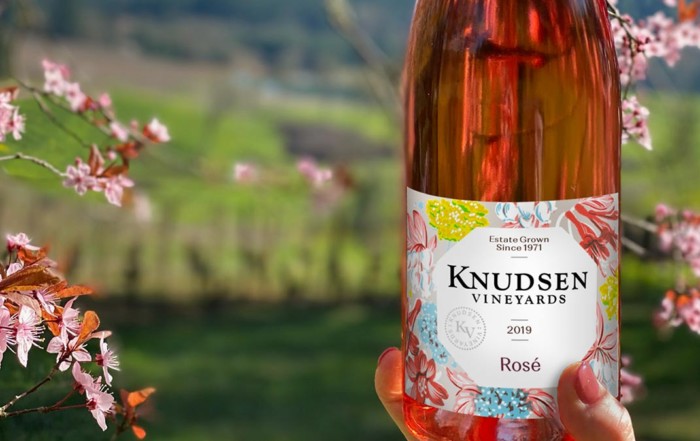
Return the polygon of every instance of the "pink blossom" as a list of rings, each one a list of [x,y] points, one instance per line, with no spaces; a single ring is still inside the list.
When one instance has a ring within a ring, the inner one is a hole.
[[[105,196],[110,204],[121,207],[124,192],[124,188],[133,187],[134,183],[132,180],[122,175],[117,175],[110,178],[102,179],[100,180],[104,188]]]
[[[109,126],[112,136],[121,142],[126,142],[129,138],[129,133],[127,128],[117,121],[112,121]]]
[[[683,321],[677,317],[675,307],[676,293],[670,290],[663,299],[658,310],[654,314],[653,320],[654,324],[657,328],[672,327],[678,327]]]
[[[679,253],[680,257],[688,263],[696,276],[700,277],[700,216],[688,210],[684,210],[679,214],[673,212],[670,208],[666,208],[671,213],[676,215],[674,219],[665,219],[660,223],[658,231],[660,242],[659,246],[660,250],[670,253],[675,250]]]
[[[31,239],[24,233],[19,233],[14,235],[8,234],[6,236],[6,240],[8,251],[18,250],[22,248],[34,251],[38,250],[40,248],[35,246],[31,245]]]
[[[248,163],[239,162],[234,164],[233,177],[235,182],[240,183],[251,183],[256,181],[258,177],[258,169],[254,164]]]
[[[88,99],[87,95],[82,92],[81,88],[79,83],[75,82],[76,83],[67,83],[65,89],[65,97],[69,104],[72,111],[77,112],[84,110],[86,104]]]
[[[635,401],[641,397],[644,393],[644,389],[643,378],[640,376],[631,372],[628,367],[631,365],[631,357],[624,355],[622,358],[622,367],[620,373],[620,386],[621,402],[626,405]]]
[[[15,325],[16,333],[15,337],[17,344],[17,355],[20,363],[26,368],[28,359],[28,353],[32,346],[37,346],[36,342],[40,340],[41,330],[39,326],[41,321],[32,308],[22,305]]]
[[[20,114],[18,109],[15,109],[11,120],[8,125],[9,130],[15,140],[21,140],[26,127],[26,120],[25,116]]]
[[[659,309],[654,313],[653,320],[656,327],[661,329],[665,329],[677,327],[683,324],[687,325],[690,330],[695,333],[700,334],[700,292],[693,289],[690,294],[677,294],[674,290],[669,290],[662,301]]]
[[[25,117],[19,113],[19,109],[14,105],[12,104],[13,94],[9,92],[2,92],[0,95],[0,142],[5,141],[8,135],[12,135],[15,140],[20,140],[25,129]]]
[[[73,188],[81,196],[85,194],[88,190],[95,189],[97,182],[96,178],[92,176],[90,166],[78,158],[76,161],[76,165],[69,165],[66,170],[65,174],[65,178],[63,182],[64,187],[69,188]]]
[[[655,218],[657,222],[659,222],[663,221],[668,217],[674,213],[672,209],[667,205],[662,203],[656,205],[655,212]]]
[[[58,322],[60,336],[63,341],[68,341],[70,337],[78,335],[81,325],[79,319],[80,311],[72,307],[77,298],[73,298],[67,302],[64,306]]]
[[[66,371],[74,361],[78,363],[83,363],[91,361],[92,357],[83,345],[77,345],[77,337],[70,340],[64,339],[64,335],[60,335],[53,338],[49,343],[46,349],[46,353],[57,354],[56,361],[60,362],[59,367],[59,371]]]
[[[4,298],[0,297],[0,363],[2,362],[3,356],[9,345],[15,345],[15,340],[12,330],[14,327],[14,321],[10,312],[4,304]]]
[[[95,387],[95,381],[89,373],[83,372],[79,363],[75,363],[72,368],[72,374],[75,381],[78,387],[79,392],[83,393],[89,390],[93,390]]]
[[[45,78],[44,91],[60,97],[64,95],[66,90],[67,82],[70,76],[70,71],[65,65],[59,64],[46,59],[44,59],[42,63]]]
[[[87,373],[82,371],[79,364],[75,363],[72,369],[72,373],[75,380],[79,387],[80,391],[85,393],[87,401],[87,407],[100,427],[104,432],[107,428],[106,421],[106,415],[111,414],[114,406],[114,399],[112,395],[106,392],[104,387],[101,382],[101,378],[95,379]]]
[[[106,415],[111,414],[115,402],[114,397],[109,393],[101,389],[90,393],[88,401],[88,409],[91,413],[97,422],[99,427],[105,432],[107,428],[106,421]]]
[[[21,262],[15,262],[11,264],[6,268],[6,276],[9,276],[22,269],[23,267],[23,263]]]
[[[104,377],[107,385],[111,385],[112,376],[109,372],[109,368],[118,371],[119,371],[119,362],[117,357],[114,351],[110,349],[104,339],[100,339],[100,353],[96,355],[96,361],[97,365],[103,368]]]
[[[100,107],[104,110],[109,110],[113,107],[113,102],[110,95],[107,93],[102,93],[99,97],[97,102]]]
[[[170,137],[168,128],[164,125],[155,117],[144,129],[144,135],[153,141],[160,143],[169,142],[171,138]]]
[[[333,178],[333,172],[329,169],[319,167],[317,163],[311,158],[303,158],[297,162],[297,169],[310,183],[316,187],[319,187]]]
[[[652,150],[652,143],[648,125],[648,121],[649,113],[648,109],[640,104],[635,95],[623,100],[622,109],[622,119],[624,131],[623,134],[623,143],[632,140],[649,150]]]
[[[688,297],[686,301],[680,302],[677,303],[677,307],[678,315],[688,327],[688,328],[695,333],[700,334],[700,297]]]
[[[59,300],[54,293],[48,290],[39,290],[34,292],[35,297],[45,311],[50,314],[53,315],[56,308],[56,302]]]

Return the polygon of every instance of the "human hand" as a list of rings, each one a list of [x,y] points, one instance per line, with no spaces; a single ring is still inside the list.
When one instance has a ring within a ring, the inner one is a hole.
[[[561,420],[567,431],[578,441],[634,441],[635,439],[630,417],[627,411],[597,380],[589,364],[575,363],[566,368],[560,378],[558,389],[558,401]],[[380,356],[375,376],[375,389],[381,401],[389,414],[408,441],[420,441],[410,433],[404,422],[403,413],[403,394],[402,387],[403,363],[401,351],[396,348],[389,348]]]

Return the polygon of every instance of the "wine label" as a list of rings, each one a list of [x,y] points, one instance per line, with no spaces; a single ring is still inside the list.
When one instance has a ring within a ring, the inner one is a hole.
[[[557,413],[556,388],[560,374],[567,365],[576,361],[589,362],[599,379],[615,396],[619,388],[618,272],[619,206],[617,194],[575,200],[489,203],[441,198],[408,189],[407,236],[407,308],[405,344],[405,390],[408,395],[422,403],[455,412],[480,416],[521,419],[554,417]]]

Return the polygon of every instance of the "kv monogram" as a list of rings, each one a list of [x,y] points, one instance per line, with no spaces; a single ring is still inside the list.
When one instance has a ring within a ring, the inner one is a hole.
[[[486,333],[486,325],[481,315],[473,309],[466,307],[459,307],[452,310],[448,315],[445,324],[445,333],[452,344],[463,350],[470,350],[479,346],[484,340]]]

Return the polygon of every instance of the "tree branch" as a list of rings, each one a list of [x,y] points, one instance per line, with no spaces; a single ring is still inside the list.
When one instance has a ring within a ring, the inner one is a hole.
[[[82,146],[89,149],[91,147],[90,143],[85,142],[83,138],[74,131],[61,122],[54,114],[47,104],[45,100],[49,95],[44,92],[24,82],[18,78],[13,78],[21,88],[25,89],[26,91],[30,93],[40,109],[54,125],[66,133]],[[50,102],[55,105],[59,105],[51,100]]]
[[[49,162],[33,156],[28,155],[21,153],[15,153],[15,154],[3,156],[0,156],[0,162],[4,161],[17,160],[25,160],[45,168],[60,177],[65,177],[65,174]]]
[[[354,12],[346,0],[325,0],[325,7],[328,18],[331,24],[337,31],[351,46],[375,75],[375,79],[369,79],[370,84],[376,96],[387,111],[394,118],[400,118],[401,112],[401,103],[396,84],[397,80],[394,76],[390,67],[392,63],[383,51],[361,30],[357,24]]]
[[[3,414],[2,417],[8,418],[31,413],[47,413],[66,410],[85,408],[87,407],[87,402],[82,404],[78,404],[60,407],[50,406],[45,406],[34,408],[18,410],[19,411],[8,412]]]
[[[57,363],[51,370],[47,376],[40,381],[35,385],[26,391],[16,396],[0,408],[0,418],[5,418],[12,415],[16,413],[14,412],[7,413],[6,411],[20,400],[34,392],[44,385],[50,382],[55,374],[58,372],[58,368],[59,364]]]

